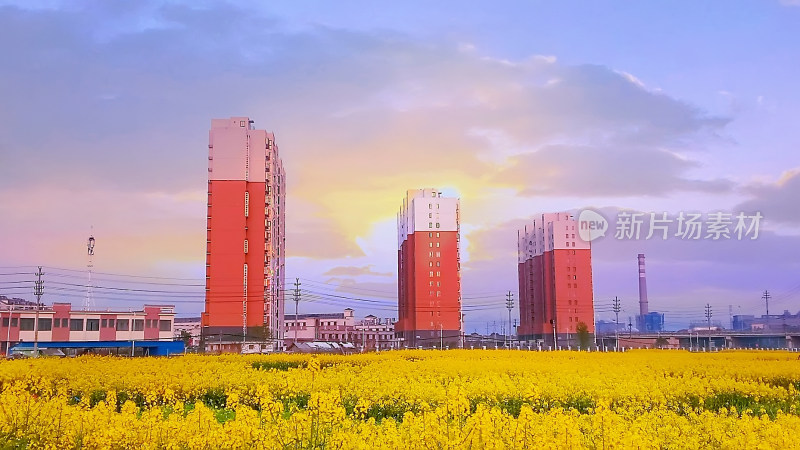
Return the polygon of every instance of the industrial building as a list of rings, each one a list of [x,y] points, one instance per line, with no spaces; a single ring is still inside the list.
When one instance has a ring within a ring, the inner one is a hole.
[[[121,348],[134,348],[138,344],[141,352],[148,348],[163,348],[154,344],[148,346],[147,342],[162,341],[173,341],[174,306],[146,305],[139,311],[101,310],[73,310],[71,303],[53,303],[52,306],[41,305],[37,313],[35,303],[26,302],[25,304],[0,303],[0,340],[2,340],[2,352],[5,356],[12,347],[32,348],[33,343],[38,340],[42,348],[68,348],[97,353],[100,349]],[[169,347],[169,352],[176,352],[175,347]],[[183,351],[182,345],[178,351]]]
[[[757,331],[780,332],[788,332],[797,333],[800,329],[800,311],[796,314],[791,314],[787,309],[781,314],[776,314],[764,315],[757,317],[754,315],[732,315],[732,329],[738,331]]]
[[[459,235],[459,199],[445,197],[436,189],[408,190],[397,219],[398,236],[398,320],[395,324],[395,336],[403,341],[401,346],[410,347],[459,346],[461,342],[462,328]]]
[[[520,324],[517,330],[520,340],[537,341],[542,344],[567,347],[578,345],[578,324],[585,324],[589,334],[594,334],[594,314],[591,251],[590,243],[582,240],[579,235],[578,223],[570,213],[545,213],[518,232],[518,268]]]
[[[286,179],[274,135],[264,130],[256,130],[248,117],[232,117],[228,119],[213,119],[209,133],[206,276],[205,309],[202,315],[202,337],[204,350],[239,352],[251,347],[283,349],[283,323],[285,279],[285,193]]]

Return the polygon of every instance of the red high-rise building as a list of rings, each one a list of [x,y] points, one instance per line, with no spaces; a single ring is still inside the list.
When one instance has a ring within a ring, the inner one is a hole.
[[[276,350],[281,349],[283,345],[285,218],[285,175],[273,134],[254,128],[248,117],[233,117],[228,119],[213,119],[209,134],[207,239],[205,312],[202,317],[202,329],[206,348],[213,344],[216,350],[239,351],[241,344],[249,342],[273,342]]]
[[[545,345],[574,346],[578,344],[577,328],[580,323],[585,323],[589,333],[594,334],[594,318],[591,252],[590,244],[580,239],[577,221],[568,213],[546,213],[518,233],[518,262],[520,325],[517,332],[521,340],[541,340]]]
[[[436,189],[409,190],[398,217],[398,303],[399,317],[395,325],[396,336],[403,339],[403,346],[412,347],[421,346],[430,347],[442,345],[456,347],[461,341],[462,328],[459,245],[459,200],[455,198],[446,198]]]

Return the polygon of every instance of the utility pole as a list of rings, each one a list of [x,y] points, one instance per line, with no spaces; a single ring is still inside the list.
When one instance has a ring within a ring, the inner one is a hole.
[[[632,321],[632,317],[629,316],[629,321],[628,325],[629,331],[629,337],[632,338],[632,325],[633,327]]]
[[[299,282],[299,278],[296,278],[294,285],[295,286],[294,293],[295,308],[294,333],[294,344],[297,345],[298,332],[299,322],[298,315],[299,317],[298,309],[299,311],[300,291],[300,287],[301,283]]]
[[[516,335],[516,339],[518,346],[521,342],[518,332],[517,333],[518,327],[517,320],[515,317],[513,325],[513,332],[515,337]],[[512,341],[512,346],[514,343],[512,339]]]
[[[618,352],[619,348],[619,338],[618,334],[619,328],[619,312],[621,311],[620,300],[616,295],[613,301],[613,310],[615,313],[615,348]]]
[[[765,290],[761,298],[764,300],[765,300],[766,310],[766,315],[769,316],[769,300],[771,297],[771,296],[768,290]]]
[[[506,299],[506,307],[508,310],[508,321],[509,329],[508,338],[506,341],[506,348],[510,347],[509,343],[511,332],[511,317],[512,311],[514,304],[513,293],[510,291],[508,291]]]
[[[38,270],[36,274],[37,278],[37,282],[35,280],[34,293],[37,299],[36,304],[35,316],[34,331],[34,347],[33,349],[34,357],[38,357],[38,343],[39,321],[39,316],[41,301],[41,297],[43,293],[43,282],[41,278],[43,274],[41,266],[38,266]]]
[[[9,323],[7,329],[6,351],[6,356],[7,358],[10,354],[10,338],[11,322],[13,315],[13,308],[10,302],[8,304],[9,319],[8,317]]]
[[[707,319],[708,333],[708,348],[710,352],[711,342],[711,324],[712,310],[711,306],[708,302],[705,307],[705,315]]]

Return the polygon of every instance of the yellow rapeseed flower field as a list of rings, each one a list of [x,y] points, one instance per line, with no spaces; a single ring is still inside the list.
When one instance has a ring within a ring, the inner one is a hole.
[[[694,354],[683,351],[647,350],[615,353],[454,350],[450,351],[405,351],[347,356],[235,355],[129,359],[110,357],[0,361],[0,448],[89,449],[374,449],[545,449],[582,448],[601,449],[800,448],[800,360],[791,352],[739,351]]]

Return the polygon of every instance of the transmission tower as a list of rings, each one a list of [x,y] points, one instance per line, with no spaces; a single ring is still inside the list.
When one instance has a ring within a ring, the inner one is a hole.
[[[83,310],[86,311],[93,309],[95,307],[93,297],[92,275],[93,267],[93,260],[95,243],[95,239],[91,233],[87,241],[87,254],[88,258],[87,267],[88,277],[86,297],[83,306]]]
[[[514,297],[512,292],[508,291],[506,298],[506,307],[508,310],[508,329],[509,329],[507,342],[506,343],[506,347],[509,348],[512,340],[512,324],[511,320],[512,310],[514,306]]]

